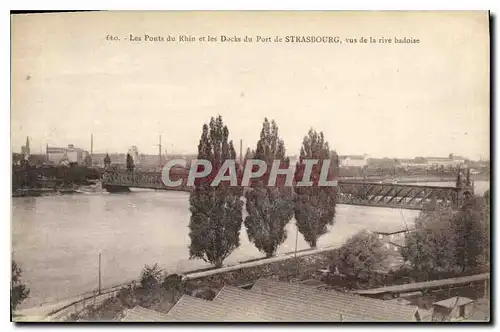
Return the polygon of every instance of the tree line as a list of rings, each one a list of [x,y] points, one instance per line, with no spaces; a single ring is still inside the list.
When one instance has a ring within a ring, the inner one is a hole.
[[[27,187],[36,187],[41,178],[57,179],[60,185],[79,184],[85,184],[87,180],[95,180],[100,178],[100,173],[98,170],[76,164],[72,164],[68,166],[58,165],[46,165],[42,167],[38,167],[31,165],[28,161],[24,160],[18,165],[12,165],[12,185],[13,189]]]
[[[401,254],[411,265],[413,269],[425,276],[437,272],[465,273],[478,268],[489,266],[490,258],[490,228],[491,204],[489,189],[483,196],[468,196],[459,208],[453,208],[449,206],[438,206],[433,209],[423,210],[415,221],[415,230],[406,236],[406,244]]]
[[[413,280],[422,281],[436,279],[445,275],[453,276],[480,273],[489,270],[490,262],[490,213],[491,207],[490,190],[479,196],[468,196],[460,206],[456,207],[440,204],[432,204],[421,211],[415,221],[415,227],[406,234],[405,243],[400,252],[405,264],[399,268],[396,274],[402,276],[411,276]],[[360,280],[373,278],[376,270],[384,269],[384,263],[391,254],[376,234],[366,231],[361,231],[348,239],[332,256],[330,270],[338,274],[342,273]]]
[[[244,159],[256,159],[264,161],[268,166],[265,174],[251,183],[250,188],[245,190],[240,187],[232,187],[226,182],[222,182],[217,186],[210,186],[211,181],[226,160],[236,160],[236,152],[232,141],[229,137],[229,130],[220,115],[203,125],[198,148],[198,159],[209,160],[213,167],[211,174],[205,178],[196,180],[194,189],[190,194],[190,209],[191,215],[189,227],[191,243],[189,247],[190,258],[199,258],[217,267],[222,266],[223,262],[240,244],[241,225],[245,225],[249,239],[257,249],[268,257],[274,256],[278,248],[287,238],[286,226],[294,216],[300,233],[312,248],[316,247],[318,239],[328,231],[328,227],[334,224],[336,197],[334,187],[322,187],[317,185],[322,165],[326,159],[333,159],[328,174],[329,180],[335,175],[338,167],[338,155],[331,150],[322,132],[310,129],[302,143],[300,157],[294,177],[301,179],[304,170],[300,162],[305,159],[319,159],[318,164],[314,165],[311,172],[312,187],[293,188],[281,185],[267,186],[272,164],[277,161],[287,169],[290,161],[286,156],[285,142],[279,135],[279,130],[275,121],[264,120],[259,139],[254,150],[248,149]],[[248,214],[243,221],[243,205],[245,205]],[[283,181],[284,176],[278,175],[278,181]]]

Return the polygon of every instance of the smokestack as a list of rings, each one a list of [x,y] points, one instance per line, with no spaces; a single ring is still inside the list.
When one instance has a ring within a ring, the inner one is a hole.
[[[91,158],[93,155],[93,134],[91,134],[91,141],[90,154]]]
[[[159,146],[158,144],[159,150],[159,163],[161,167],[162,161],[162,148],[161,139],[161,135],[159,135]]]

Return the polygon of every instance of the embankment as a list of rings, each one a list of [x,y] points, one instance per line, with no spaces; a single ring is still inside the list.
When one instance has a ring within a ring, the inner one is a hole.
[[[310,250],[295,253],[288,253],[275,257],[241,263],[237,265],[203,271],[187,272],[182,275],[186,283],[186,292],[191,293],[197,290],[209,288],[216,291],[226,285],[243,286],[263,277],[286,281],[310,279],[319,269],[327,267],[329,254],[338,247],[328,247],[320,249]],[[73,315],[81,315],[91,308],[97,307],[116,295],[120,289],[131,284],[138,285],[138,280],[134,280],[102,290],[101,294],[87,294],[64,301],[59,304],[48,304],[42,307],[25,309],[19,312],[19,321],[64,321]]]

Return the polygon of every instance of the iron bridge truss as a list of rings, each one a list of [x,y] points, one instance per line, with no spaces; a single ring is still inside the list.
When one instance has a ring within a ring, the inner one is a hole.
[[[415,209],[420,210],[426,207],[430,203],[435,202],[443,204],[457,204],[461,198],[465,188],[455,187],[427,186],[423,185],[393,184],[376,183],[353,181],[339,180],[337,190],[337,203],[341,204],[408,209]],[[116,187],[131,187],[164,190],[190,191],[189,187],[185,186],[186,178],[180,175],[171,177],[172,182],[181,178],[182,184],[178,187],[166,187],[162,182],[160,172],[122,172],[105,172],[103,175],[103,188]]]
[[[414,209],[420,210],[432,203],[449,204],[456,204],[460,198],[461,188],[453,187],[429,186],[422,185],[392,184],[341,181],[340,181],[338,183],[338,192],[337,203],[341,204],[371,206],[395,208]]]

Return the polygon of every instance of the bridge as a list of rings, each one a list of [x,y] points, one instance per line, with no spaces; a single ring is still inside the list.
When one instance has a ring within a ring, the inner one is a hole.
[[[473,186],[467,186],[464,184],[458,187],[454,186],[447,187],[439,186],[396,184],[366,182],[353,180],[338,180],[337,193],[337,203],[341,204],[419,210],[434,202],[448,204],[458,206],[466,195],[473,194]],[[192,187],[186,186],[186,175],[181,173],[170,175],[172,181],[182,179],[182,184],[177,187],[166,187],[161,180],[161,172],[139,172],[117,171],[108,171],[103,174],[102,185],[109,192],[127,192],[132,188],[145,188],[159,190],[191,191]]]

